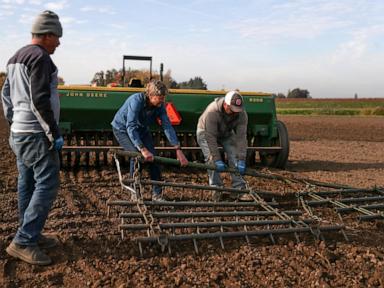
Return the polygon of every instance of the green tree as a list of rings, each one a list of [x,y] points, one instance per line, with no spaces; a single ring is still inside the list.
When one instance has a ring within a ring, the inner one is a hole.
[[[183,89],[198,89],[207,90],[207,85],[200,76],[195,76],[197,77],[192,78],[188,81],[180,82],[177,86],[178,88]]]
[[[146,69],[139,70],[135,70],[129,69],[125,71],[125,80],[123,85],[123,73],[122,69],[118,70],[114,69],[108,69],[110,70],[96,72],[91,80],[91,84],[97,86],[107,86],[112,83],[114,83],[120,86],[128,86],[132,79],[140,80],[141,83],[144,87],[150,80],[150,71]],[[171,71],[169,68],[163,76],[163,81],[168,88],[177,89],[177,88],[186,89],[200,89],[207,90],[207,85],[202,78],[198,76],[190,79],[191,80],[179,83],[174,80],[171,75]],[[152,79],[160,79],[160,75],[156,70],[152,74]]]
[[[108,84],[115,83],[119,86],[124,86],[128,86],[132,79],[139,79],[144,87],[150,80],[150,71],[146,69],[139,70],[135,70],[129,69],[125,71],[125,80],[123,85],[123,73],[122,69],[118,70],[114,69],[109,70],[96,72],[91,82],[93,85],[100,86],[108,86]],[[168,88],[177,88],[177,82],[172,78],[171,74],[171,70],[167,70],[167,72],[163,76],[163,81]],[[152,79],[160,79],[160,74],[156,71],[152,73]]]
[[[171,74],[171,70],[169,68],[163,76],[163,81],[165,85],[169,88],[173,89],[177,88],[178,83],[172,78]],[[159,78],[157,79],[160,79],[160,75]],[[157,74],[154,75],[157,76]]]
[[[289,89],[287,96],[287,98],[311,98],[310,95],[309,91],[305,89],[296,88],[291,91]]]
[[[275,98],[286,98],[285,94],[281,93],[276,93],[278,94],[273,93],[272,96]]]
[[[0,72],[0,90],[1,90],[6,78],[6,73],[4,72]],[[58,81],[59,85],[64,85],[65,81],[64,80],[61,76],[58,76]]]
[[[104,71],[98,71],[100,72],[96,72],[92,80],[91,79],[91,84],[97,86],[104,86],[106,85],[104,75]]]

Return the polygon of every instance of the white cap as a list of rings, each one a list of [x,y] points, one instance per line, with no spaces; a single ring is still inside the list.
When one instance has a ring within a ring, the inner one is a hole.
[[[229,105],[231,110],[236,113],[241,112],[244,110],[243,105],[243,98],[239,92],[237,91],[230,91],[225,95],[224,102],[228,105]]]

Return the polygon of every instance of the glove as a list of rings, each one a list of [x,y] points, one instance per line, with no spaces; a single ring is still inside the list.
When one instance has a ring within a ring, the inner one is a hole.
[[[222,172],[227,168],[225,164],[222,160],[217,160],[216,162],[215,160],[216,169],[218,172]]]
[[[60,137],[54,140],[53,147],[54,150],[59,151],[61,150],[64,144],[64,140],[62,136],[60,136]]]
[[[244,175],[246,170],[246,164],[244,160],[238,160],[236,164],[236,166],[240,174],[240,175]]]

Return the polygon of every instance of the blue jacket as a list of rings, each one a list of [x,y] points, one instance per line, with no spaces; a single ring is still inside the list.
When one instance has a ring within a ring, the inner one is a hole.
[[[138,148],[143,144],[140,136],[150,132],[149,126],[155,122],[158,117],[161,121],[161,125],[168,140],[172,146],[180,145],[174,129],[171,124],[166,112],[164,104],[159,107],[152,107],[148,105],[146,97],[144,93],[136,93],[129,97],[115,115],[115,116],[111,124],[113,128],[119,130],[120,132],[127,133],[133,144]]]

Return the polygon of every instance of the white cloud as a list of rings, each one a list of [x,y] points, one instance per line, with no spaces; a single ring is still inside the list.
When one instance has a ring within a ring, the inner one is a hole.
[[[291,1],[286,1],[281,4],[269,5],[265,7],[261,4],[259,9],[255,10],[254,16],[250,17],[248,12],[248,17],[240,17],[237,19],[233,17],[226,27],[236,32],[241,36],[245,38],[251,38],[267,42],[273,41],[303,39],[311,39],[331,33],[345,33],[350,29],[356,29],[364,25],[370,21],[373,23],[383,20],[380,11],[384,10],[384,2],[380,1],[369,2],[358,0],[354,1],[346,0],[314,0],[310,1],[302,0],[295,0]],[[249,9],[259,7],[250,5]]]
[[[0,6],[2,11],[3,10],[9,10],[13,9],[13,6],[9,4],[2,4]]]
[[[331,56],[330,59],[333,64],[337,64],[337,63],[341,64],[346,62],[344,61],[353,62],[354,62],[362,57],[366,51],[368,46],[367,40],[365,37],[357,36],[347,42],[345,42],[339,45],[336,50]]]
[[[46,3],[44,6],[46,9],[56,11],[63,10],[67,5],[67,1],[65,0],[64,1],[50,2]]]
[[[357,7],[364,3],[359,0],[355,1],[345,0],[333,1],[335,0],[314,0],[310,1],[304,0],[291,0],[281,4],[277,4],[272,6],[272,10],[276,12],[281,12],[281,14],[286,14],[287,12],[298,15],[302,14],[311,15],[327,14],[332,15],[351,12]]]
[[[11,6],[7,5],[0,5],[0,17],[6,17],[14,15],[14,12]]]
[[[96,12],[102,14],[107,14],[112,15],[116,14],[116,12],[112,7],[106,6],[98,6],[100,7],[92,6],[85,6],[79,9],[84,12]]]
[[[204,34],[208,33],[212,31],[212,29],[208,27],[200,27],[196,25],[191,25],[188,29],[188,30],[190,33],[199,34]]]
[[[339,16],[344,15],[351,9],[346,3],[335,3],[327,1],[288,1],[290,2],[269,7],[267,11],[256,12],[254,17],[232,19],[226,27],[237,32],[244,38],[253,38],[258,40],[267,42],[291,39],[313,39],[329,31],[340,30],[352,25],[352,18]]]
[[[295,17],[291,19],[260,19],[258,18],[241,20],[231,24],[227,27],[237,31],[243,38],[254,38],[261,41],[270,41],[286,39],[309,39],[314,38],[329,30],[341,28],[347,26],[349,22],[342,20],[333,20],[327,17],[318,17],[314,18],[303,15],[305,16]]]
[[[31,26],[36,16],[35,15],[27,14],[21,14],[19,20],[20,23],[27,24],[31,24]]]
[[[370,27],[361,28],[351,32],[352,36],[348,41],[342,43],[337,47],[335,51],[330,57],[331,62],[334,64],[342,64],[359,61],[361,60],[369,54],[369,50],[374,48],[374,39],[382,39],[384,36],[384,25],[375,25]]]
[[[108,26],[114,29],[122,30],[127,28],[127,25],[126,24],[112,23],[107,25],[110,25]],[[124,35],[124,39],[126,36],[127,35]]]
[[[83,19],[80,20],[73,17],[60,17],[60,19],[61,23],[66,24],[82,24],[88,22],[87,20],[83,20]]]
[[[153,0],[137,1],[134,9],[123,1],[104,2],[100,1],[38,0],[0,0],[0,39],[0,62],[3,66],[16,49],[30,42],[30,26],[38,12],[45,9],[57,10],[64,27],[64,36],[53,58],[67,84],[88,83],[97,71],[121,67],[123,54],[153,56],[153,67],[158,71],[160,62],[164,62],[165,70],[171,69],[173,77],[179,82],[200,75],[207,83],[209,89],[238,88],[244,91],[286,92],[297,87],[308,89],[313,97],[352,97],[355,92],[361,97],[383,96],[382,71],[384,64],[384,22],[382,16],[384,1],[346,0],[262,0],[256,1],[240,0],[235,3],[227,0],[195,0],[189,1],[165,0]],[[97,30],[93,24],[96,20],[98,25]]]
[[[41,5],[42,3],[42,1],[40,0],[29,0],[28,2],[33,5]]]
[[[206,18],[217,18],[217,15],[214,13],[207,13],[202,9],[194,9],[190,7],[193,5],[189,5],[189,1],[175,1],[174,4],[170,4],[166,1],[154,0],[145,0],[145,2],[150,2],[148,3],[153,4],[164,7],[169,8],[170,11],[175,10],[174,12],[176,13],[176,11],[180,11],[185,14],[188,15],[192,14],[205,17]],[[194,4],[193,1],[192,4]]]
[[[2,0],[1,3],[3,3],[13,5],[19,5],[24,3],[24,0]]]

